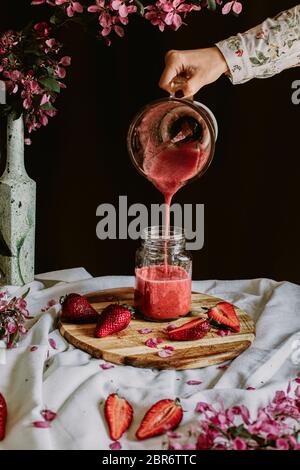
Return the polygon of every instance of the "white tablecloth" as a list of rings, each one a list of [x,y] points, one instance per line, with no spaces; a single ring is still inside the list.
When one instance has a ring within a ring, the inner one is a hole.
[[[182,427],[188,426],[195,418],[194,407],[199,400],[214,403],[224,400],[225,406],[244,403],[254,414],[259,406],[265,405],[277,389],[286,389],[289,378],[295,377],[300,369],[299,351],[300,323],[300,287],[294,284],[263,279],[235,281],[206,281],[194,282],[193,289],[223,298],[238,305],[249,313],[256,323],[257,335],[254,344],[225,369],[215,366],[189,371],[159,371],[117,366],[105,371],[99,365],[104,361],[91,358],[88,354],[74,348],[61,337],[55,326],[59,305],[55,305],[45,312],[40,313],[50,299],[58,300],[61,295],[72,292],[84,293],[107,288],[133,285],[133,277],[108,277],[92,278],[83,268],[40,275],[31,285],[31,292],[28,298],[30,312],[35,316],[34,324],[18,348],[7,351],[7,363],[0,366],[0,392],[6,397],[8,409],[7,437],[0,444],[0,449],[108,449],[110,444],[101,404],[108,394],[116,391],[129,400],[134,408],[134,422],[126,436],[121,439],[122,449],[160,449],[164,439],[160,436],[140,443],[135,440],[134,435],[141,418],[149,407],[159,399],[180,397],[185,412]],[[31,423],[41,419],[40,412],[45,407],[57,412],[58,416],[49,429],[34,428]],[[187,380],[201,380],[201,385],[188,385]],[[55,340],[58,349],[53,349],[49,344],[49,337]],[[32,345],[39,348],[31,352]],[[253,386],[256,390],[246,390]]]

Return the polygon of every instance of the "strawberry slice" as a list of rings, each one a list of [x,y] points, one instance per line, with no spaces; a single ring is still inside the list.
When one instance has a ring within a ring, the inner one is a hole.
[[[92,307],[85,297],[75,293],[71,293],[60,299],[60,302],[62,306],[61,316],[61,320],[65,322],[76,323],[96,323],[99,317],[99,315],[96,310]]]
[[[163,399],[154,404],[146,413],[136,433],[137,439],[142,440],[155,436],[166,433],[167,431],[175,429],[181,421],[183,416],[183,411],[181,406],[179,400]]]
[[[5,399],[1,393],[0,394],[0,441],[2,441],[5,437],[5,433],[7,417],[7,407]]]
[[[120,439],[124,433],[129,427],[132,421],[133,417],[133,409],[129,402],[123,398],[119,397],[117,393],[113,393],[108,396],[105,403],[105,416],[109,427],[111,439],[116,441]]]
[[[208,321],[202,318],[198,318],[188,322],[177,328],[168,331],[168,335],[171,340],[180,341],[199,340],[207,334],[211,327]]]
[[[210,309],[207,314],[210,319],[213,320],[212,324],[220,328],[226,327],[236,332],[240,332],[240,322],[235,312],[233,305],[227,302],[219,302],[216,306]]]

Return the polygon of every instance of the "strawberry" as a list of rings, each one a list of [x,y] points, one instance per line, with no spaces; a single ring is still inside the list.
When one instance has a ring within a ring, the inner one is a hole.
[[[111,304],[105,308],[100,315],[96,326],[95,337],[100,338],[107,336],[120,331],[126,328],[130,322],[132,317],[132,313],[129,307],[124,305],[115,304]]]
[[[236,332],[240,332],[240,322],[235,312],[233,305],[227,302],[219,302],[216,306],[208,310],[208,316],[212,325],[221,328],[225,327],[230,329]]]
[[[181,421],[183,416],[183,411],[181,406],[178,400],[164,399],[154,404],[146,413],[136,433],[136,437],[140,440],[143,440],[155,436],[162,434],[177,427]]]
[[[107,399],[106,399],[104,411],[105,411],[105,416],[109,427],[110,435],[111,439],[116,441],[120,439],[124,433],[129,427],[132,421],[133,417],[133,409],[129,402],[123,398],[120,397],[115,393],[109,395]]]
[[[5,433],[7,417],[7,407],[6,402],[2,394],[0,392],[0,441],[2,441],[5,437]]]
[[[86,298],[76,293],[72,293],[60,298],[60,303],[62,304],[61,319],[63,321],[71,323],[96,323],[99,316],[97,312],[89,303]]]
[[[168,331],[168,335],[171,340],[182,341],[196,340],[200,339],[206,335],[210,329],[210,325],[207,320],[205,320],[202,318],[197,318],[188,322],[174,329]]]

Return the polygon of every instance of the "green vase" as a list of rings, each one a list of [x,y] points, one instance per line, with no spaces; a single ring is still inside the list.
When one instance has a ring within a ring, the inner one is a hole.
[[[19,286],[31,282],[34,278],[35,225],[36,193],[36,184],[27,174],[24,163],[24,131],[23,116],[14,121],[10,114],[7,123],[7,131],[6,164],[4,172],[0,178],[0,285],[15,285]]]

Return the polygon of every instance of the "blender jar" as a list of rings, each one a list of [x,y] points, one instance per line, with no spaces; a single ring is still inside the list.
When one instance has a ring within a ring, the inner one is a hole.
[[[164,194],[173,193],[187,183],[203,175],[213,159],[218,130],[216,119],[210,110],[203,104],[188,100],[184,100],[171,97],[158,100],[146,105],[134,118],[129,129],[127,140],[127,144],[130,157],[135,167],[143,176],[149,180]],[[170,180],[173,173],[174,181]],[[164,165],[170,166],[164,169]]]

